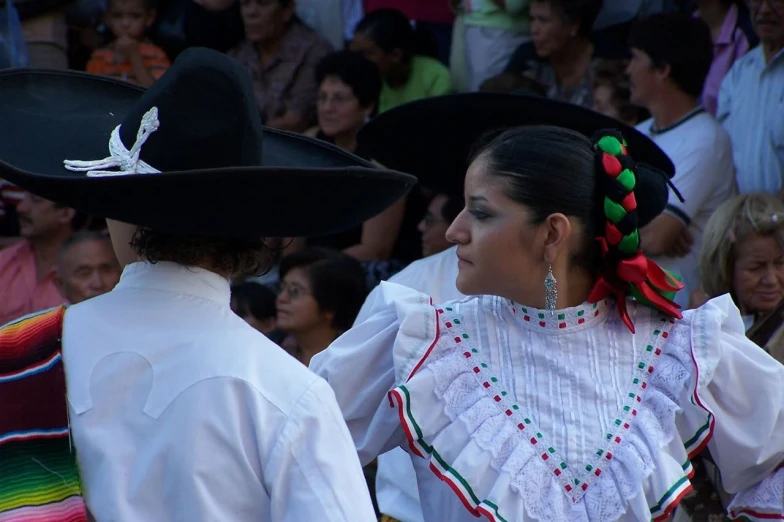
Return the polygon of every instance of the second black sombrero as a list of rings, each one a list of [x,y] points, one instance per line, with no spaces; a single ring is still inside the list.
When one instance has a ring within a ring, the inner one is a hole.
[[[375,160],[387,167],[416,175],[421,184],[436,191],[453,195],[462,194],[462,186],[470,154],[481,137],[491,131],[524,125],[552,125],[571,129],[590,137],[601,129],[617,129],[627,141],[629,153],[637,163],[646,164],[653,168],[639,173],[640,193],[645,193],[646,176],[663,174],[670,179],[674,174],[674,166],[666,154],[649,138],[632,127],[594,111],[572,104],[530,95],[487,93],[466,93],[427,98],[399,106],[382,113],[365,125],[359,133],[358,140],[370,153]]]

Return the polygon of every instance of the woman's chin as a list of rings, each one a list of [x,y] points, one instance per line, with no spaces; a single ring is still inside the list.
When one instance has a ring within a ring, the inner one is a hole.
[[[483,293],[478,291],[473,283],[472,278],[465,273],[464,269],[461,268],[456,280],[456,286],[459,292],[465,295],[477,295]]]
[[[320,125],[320,129],[323,134],[329,138],[333,138],[347,131],[343,128],[328,123]]]

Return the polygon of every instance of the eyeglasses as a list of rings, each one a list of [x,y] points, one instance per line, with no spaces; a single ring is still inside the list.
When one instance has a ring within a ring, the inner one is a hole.
[[[296,300],[300,297],[305,296],[310,294],[306,289],[299,285],[288,283],[283,281],[278,284],[278,295],[283,294],[281,293],[286,292],[290,299]]]

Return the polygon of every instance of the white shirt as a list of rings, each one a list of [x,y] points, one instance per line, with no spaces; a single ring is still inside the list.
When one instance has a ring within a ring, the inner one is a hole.
[[[694,243],[689,253],[680,259],[666,256],[651,256],[659,265],[677,274],[682,278],[685,288],[676,294],[675,301],[685,309],[691,292],[700,286],[698,259],[705,225],[717,207],[737,194],[732,156],[732,149],[728,134],[710,114],[701,109],[664,131],[652,132],[653,119],[648,120],[638,125],[637,129],[649,137],[669,156],[675,167],[675,175],[671,180],[686,201],[681,202],[671,189],[669,195],[668,203],[664,212],[679,220],[693,235]]]
[[[402,522],[423,522],[423,518],[415,471],[410,456],[401,448],[395,448],[390,451],[378,456],[376,482],[376,500],[381,513]],[[458,299],[464,297],[456,288],[458,269],[455,246],[444,251],[414,262],[392,277],[390,281],[430,295],[436,303]],[[360,311],[355,324],[359,324],[368,318],[372,311],[372,305],[381,289],[379,285],[373,290]]]
[[[97,521],[189,522],[224,521],[312,522],[316,520],[366,522],[375,518],[356,451],[329,386],[241,319],[230,310],[230,288],[227,279],[202,269],[161,262],[156,264],[138,263],[127,266],[114,291],[73,306],[66,311],[62,342],[70,420],[87,506]]]
[[[722,82],[719,94],[717,117],[729,134],[732,142],[734,160],[737,170],[737,183],[741,193],[767,192],[776,195],[784,188],[784,50],[780,51],[767,65],[760,45],[736,61]]]
[[[548,313],[491,296],[479,296],[432,306],[429,296],[384,281],[371,306],[376,312],[312,359],[312,367],[332,384],[363,463],[397,445],[405,446],[414,457],[425,522],[468,522],[484,516],[492,521],[539,522],[647,521],[665,518],[690,489],[691,459],[707,446],[721,473],[726,490],[737,494],[730,505],[733,520],[746,513],[764,513],[763,517],[784,514],[784,469],[778,469],[784,458],[784,367],[746,338],[739,313],[729,296],[722,296],[672,322],[631,299],[625,302],[638,333],[633,334],[623,325],[613,299]]]

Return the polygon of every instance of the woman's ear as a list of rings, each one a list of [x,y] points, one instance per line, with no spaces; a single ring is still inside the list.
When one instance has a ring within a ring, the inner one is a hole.
[[[568,217],[561,213],[554,213],[547,217],[544,223],[544,250],[545,258],[553,265],[556,259],[563,256],[567,251],[569,247],[569,240],[573,232],[572,224]]]
[[[364,119],[364,123],[370,120],[371,115],[373,115],[375,111],[376,108],[375,104],[372,104],[372,103],[364,107],[361,107],[361,111],[363,115]]]
[[[570,24],[569,25],[569,33],[572,38],[574,38],[579,34],[580,26],[580,22],[578,21]]]
[[[334,311],[328,310],[322,310],[321,313],[322,318],[323,318],[327,321],[330,326],[333,325],[334,321],[336,315]]]

